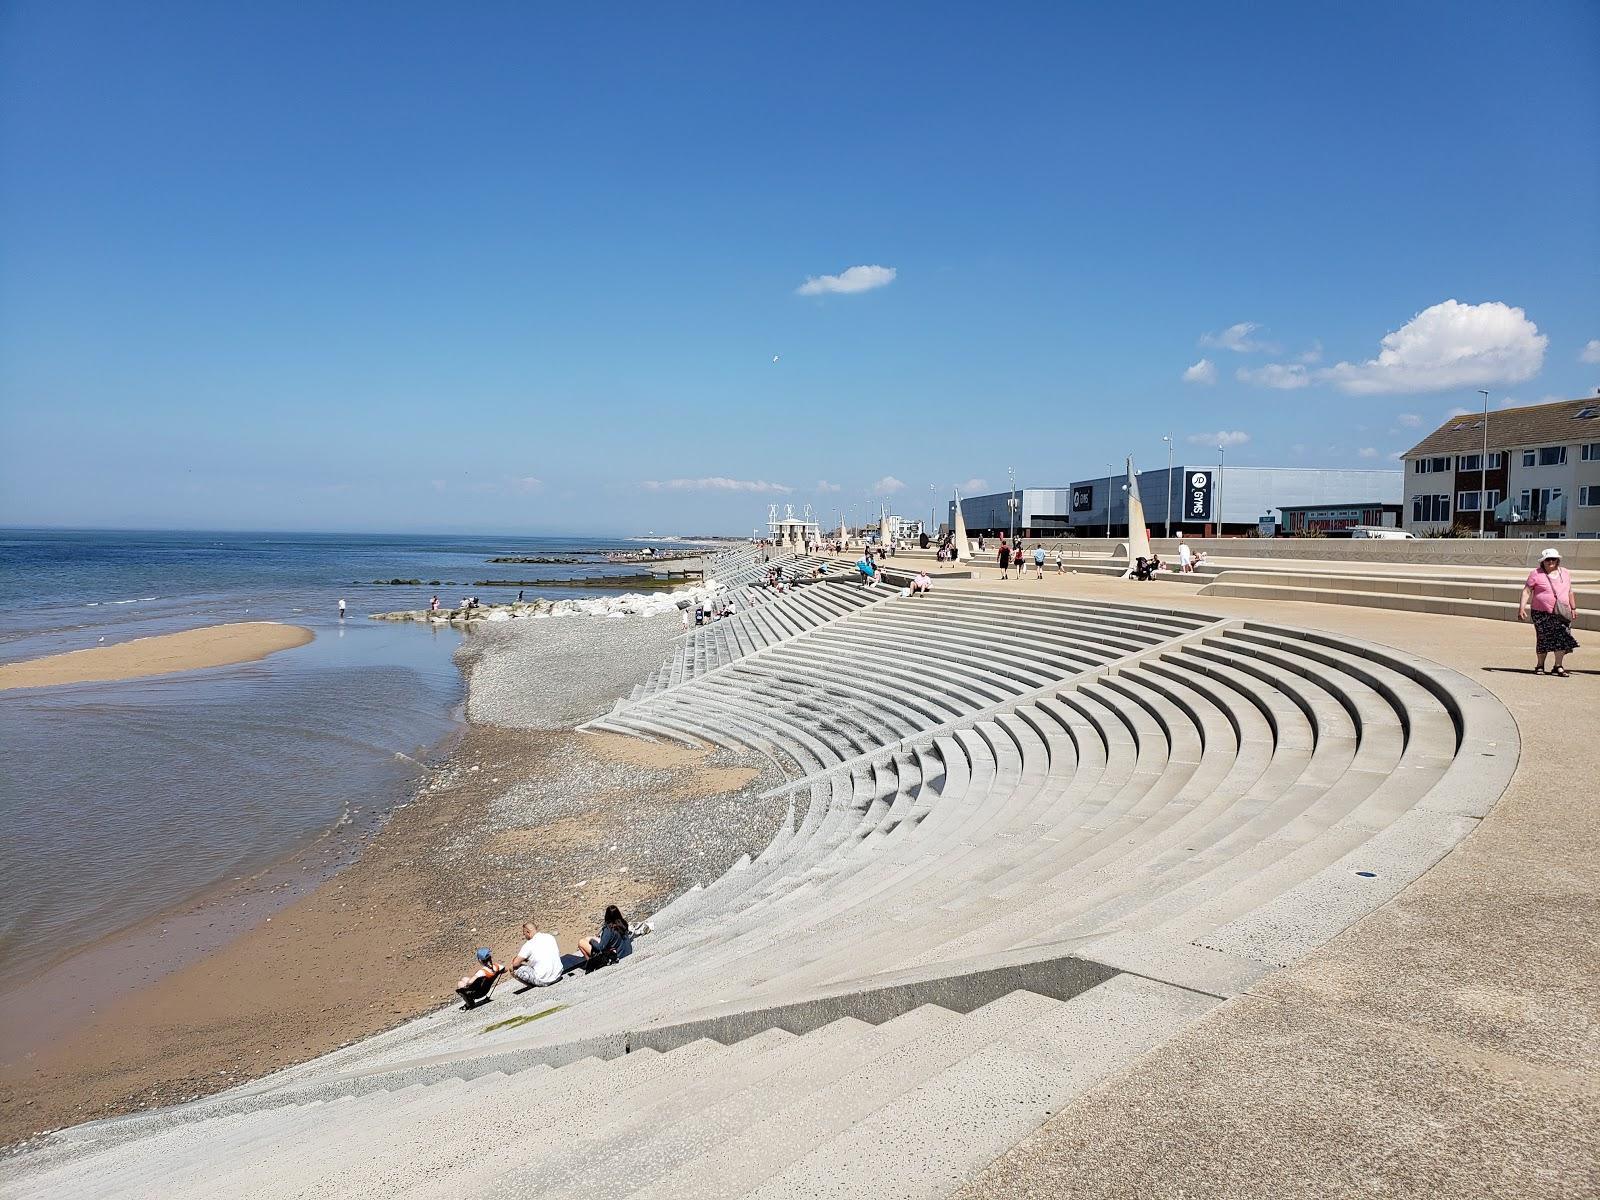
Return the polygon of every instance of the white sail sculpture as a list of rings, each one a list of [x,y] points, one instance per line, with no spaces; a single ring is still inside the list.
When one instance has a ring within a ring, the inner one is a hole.
[[[970,549],[968,541],[968,537],[963,515],[959,490],[954,490],[954,535],[952,544],[954,555],[957,560],[970,557]]]
[[[891,528],[890,519],[886,509],[880,509],[880,546],[888,548],[891,538]]]
[[[1131,455],[1126,458],[1127,472],[1127,508],[1128,530],[1127,542],[1130,566],[1141,556],[1148,559],[1152,553],[1145,516],[1134,466]]]

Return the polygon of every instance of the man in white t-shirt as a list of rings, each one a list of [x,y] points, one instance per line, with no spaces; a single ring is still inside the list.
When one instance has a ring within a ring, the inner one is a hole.
[[[540,931],[534,922],[523,923],[522,930],[525,940],[511,964],[512,975],[523,983],[533,986],[547,986],[555,983],[562,977],[563,965],[557,940],[553,934]]]
[[[1185,543],[1180,543],[1178,547],[1180,572],[1189,572],[1193,570],[1193,561],[1190,547]]]

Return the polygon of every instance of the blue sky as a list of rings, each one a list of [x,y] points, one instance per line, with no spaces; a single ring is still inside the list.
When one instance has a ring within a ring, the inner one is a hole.
[[[0,9],[0,523],[234,528],[618,532],[752,529],[770,501],[864,508],[875,488],[912,515],[928,510],[928,484],[1063,484],[1124,453],[1158,466],[1170,432],[1191,461],[1211,461],[1219,433],[1237,464],[1381,465],[1456,407],[1589,395],[1600,376],[1600,4],[1568,3],[969,5],[116,4],[15,0]]]

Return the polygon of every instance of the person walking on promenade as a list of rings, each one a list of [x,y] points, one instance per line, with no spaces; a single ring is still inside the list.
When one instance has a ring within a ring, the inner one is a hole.
[[[346,603],[345,599],[341,597],[338,601],[338,617],[342,622],[346,616]]]
[[[1002,580],[1008,579],[1011,556],[1011,550],[1006,541],[1002,538],[997,554],[997,558]]]
[[[1054,560],[1057,574],[1064,574],[1065,558],[1064,551],[1058,547],[1054,553]]]
[[[1553,676],[1565,678],[1569,674],[1563,664],[1564,656],[1579,647],[1570,630],[1577,611],[1570,573],[1562,566],[1559,550],[1546,547],[1537,566],[1529,575],[1522,591],[1518,612],[1519,621],[1532,621],[1536,635],[1536,665],[1533,674],[1544,674],[1547,654],[1554,654]]]
[[[1042,543],[1036,543],[1033,553],[1033,558],[1036,570],[1036,579],[1042,580],[1044,573],[1044,566],[1046,557],[1046,553]]]

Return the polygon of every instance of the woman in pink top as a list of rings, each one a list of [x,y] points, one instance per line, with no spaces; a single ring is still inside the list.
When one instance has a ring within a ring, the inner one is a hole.
[[[1546,654],[1554,653],[1553,676],[1568,677],[1563,662],[1565,655],[1579,647],[1569,630],[1577,609],[1570,574],[1561,564],[1559,552],[1554,547],[1543,550],[1539,566],[1530,572],[1521,595],[1517,619],[1524,621],[1532,620],[1536,633],[1536,674],[1544,674]]]

